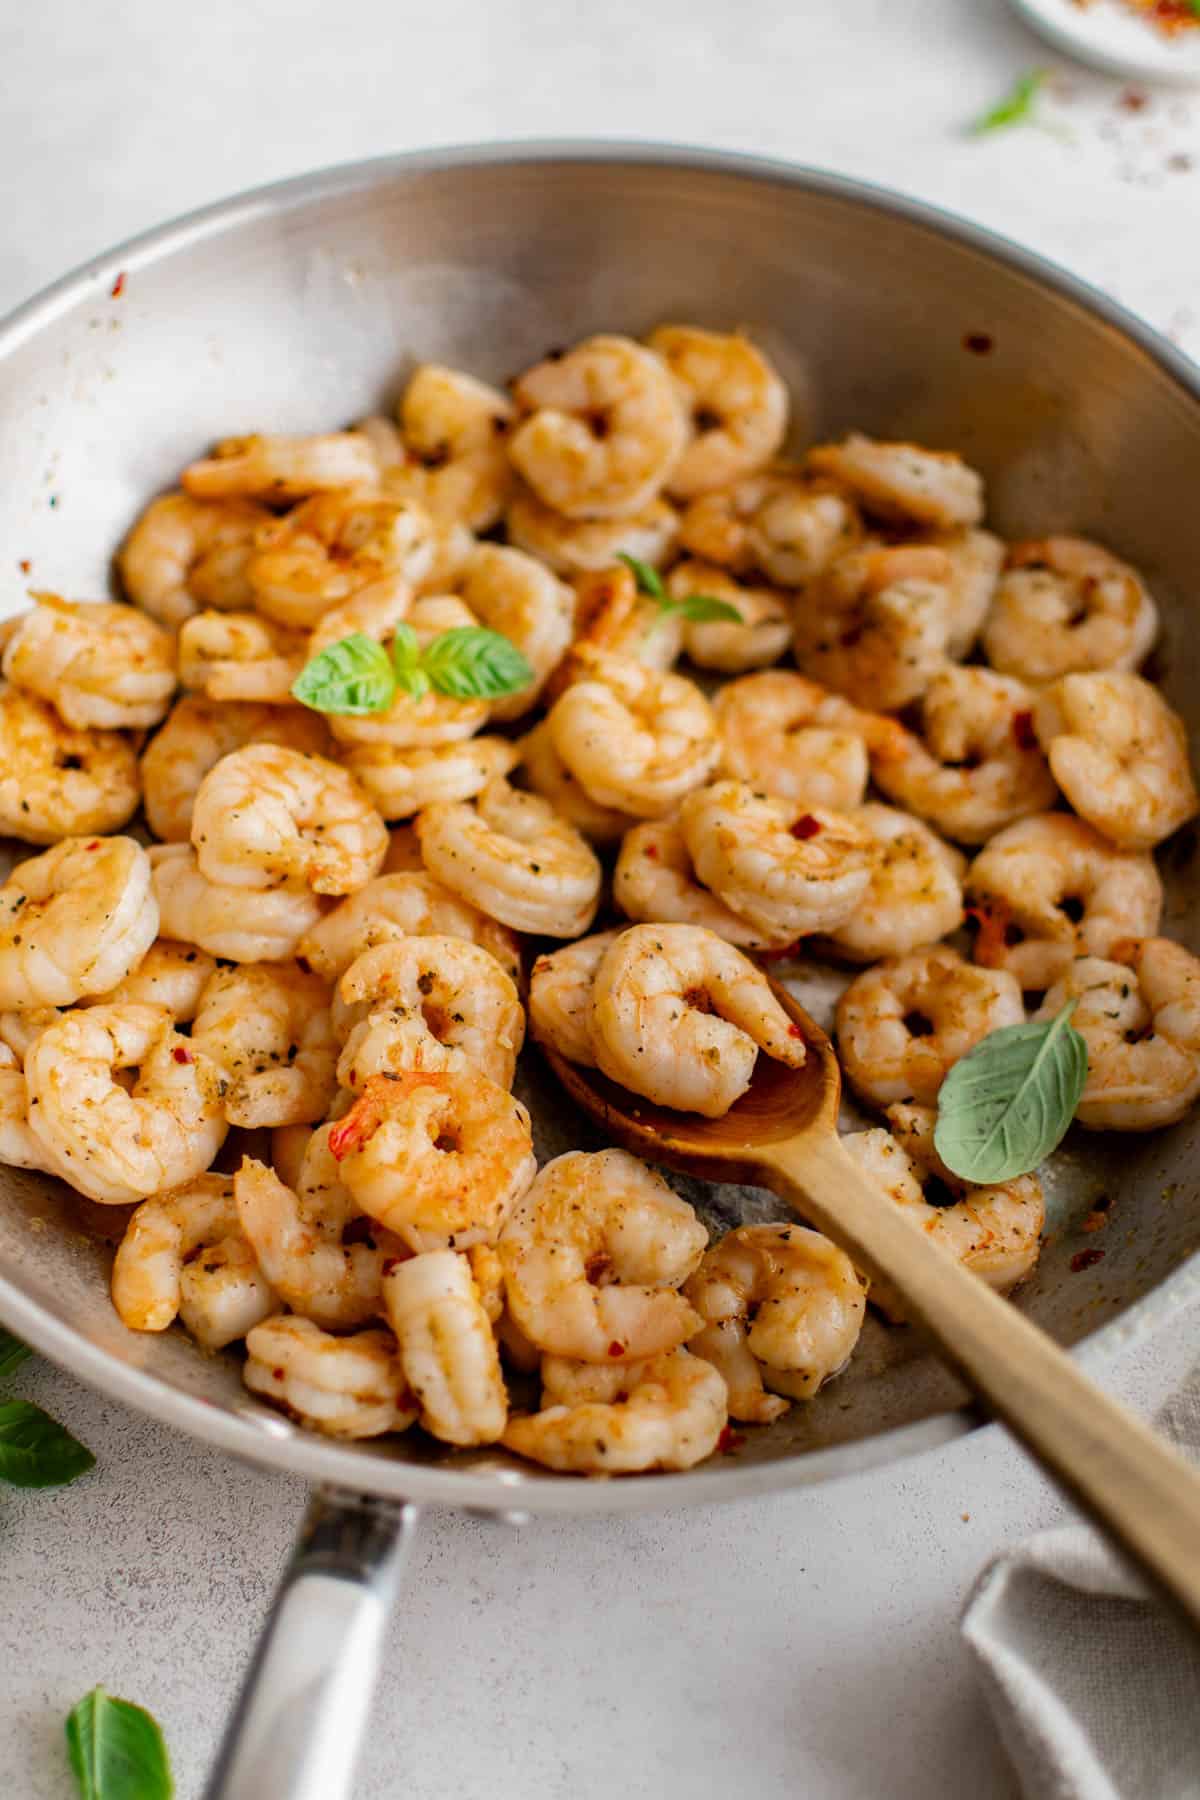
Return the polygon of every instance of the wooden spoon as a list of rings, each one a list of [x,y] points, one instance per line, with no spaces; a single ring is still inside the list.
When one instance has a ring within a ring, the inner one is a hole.
[[[546,1048],[545,1054],[564,1087],[613,1140],[645,1159],[703,1179],[767,1186],[846,1251],[861,1270],[897,1291],[911,1320],[931,1337],[945,1360],[1194,1625],[1200,1628],[1200,1475],[1138,1419],[1094,1385],[1040,1329],[940,1249],[865,1175],[840,1143],[837,1127],[842,1075],[829,1037],[774,980],[771,989],[806,1038],[808,1060],[795,1071],[759,1053],[751,1087],[726,1116],[714,1120],[663,1109]]]

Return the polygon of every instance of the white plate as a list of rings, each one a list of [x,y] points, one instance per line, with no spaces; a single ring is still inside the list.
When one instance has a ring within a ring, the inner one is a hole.
[[[1030,26],[1061,51],[1117,75],[1151,82],[1200,83],[1200,30],[1169,36],[1117,0],[1092,0],[1092,4],[1080,8],[1071,0],[1011,0],[1011,4]]]

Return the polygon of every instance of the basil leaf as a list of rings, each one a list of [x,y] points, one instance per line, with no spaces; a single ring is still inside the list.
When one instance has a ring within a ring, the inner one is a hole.
[[[535,672],[521,651],[505,636],[482,627],[466,626],[440,633],[426,648],[422,660],[422,667],[432,685],[438,692],[459,698],[489,698],[519,691],[534,680]]]
[[[399,687],[415,699],[420,700],[429,691],[430,685],[429,679],[421,666],[421,653],[420,644],[414,629],[406,623],[402,622],[396,626],[391,645],[392,664]]]
[[[6,1330],[0,1327],[0,1379],[5,1379],[15,1371],[32,1353],[26,1345]]]
[[[1077,1001],[1072,1000],[1052,1021],[1005,1027],[991,1033],[953,1067],[940,1090],[934,1141],[937,1152],[952,1172],[973,1183],[988,1185],[1016,1178],[1035,1169],[1061,1141],[1073,1118],[1088,1075],[1087,1042],[1070,1022]]]
[[[160,1727],[149,1712],[133,1703],[113,1697],[98,1685],[73,1708],[64,1725],[69,1757],[82,1800],[171,1800],[174,1788],[166,1747]]]
[[[628,567],[634,575],[638,591],[661,601],[666,598],[664,585],[658,572],[650,565],[628,553],[618,552],[617,559]]]
[[[0,1480],[24,1488],[41,1488],[68,1484],[91,1469],[95,1460],[93,1454],[71,1436],[67,1430],[35,1405],[22,1401],[0,1402]]]
[[[699,622],[725,621],[742,624],[742,615],[738,609],[728,602],[706,594],[692,594],[676,602],[668,602],[662,609],[663,617],[677,614],[690,621]]]
[[[385,711],[395,697],[396,678],[392,665],[382,645],[361,633],[355,633],[333,643],[308,662],[292,686],[291,693],[301,703],[319,712],[355,716]]]
[[[1031,118],[1036,100],[1048,77],[1048,70],[1035,69],[1020,77],[1008,95],[978,118],[971,127],[973,134],[980,135],[1027,121]]]

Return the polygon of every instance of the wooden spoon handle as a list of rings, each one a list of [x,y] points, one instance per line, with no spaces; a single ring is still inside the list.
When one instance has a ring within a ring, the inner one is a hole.
[[[1127,1410],[1098,1389],[1044,1333],[957,1262],[942,1253],[860,1169],[835,1136],[814,1135],[772,1147],[762,1155],[762,1171],[771,1188],[844,1249],[867,1275],[886,1280],[902,1299],[907,1315],[933,1338],[947,1361],[1130,1558],[1200,1627],[1200,1474]]]

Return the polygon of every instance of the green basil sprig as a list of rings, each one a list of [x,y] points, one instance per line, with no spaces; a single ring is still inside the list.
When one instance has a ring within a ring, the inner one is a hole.
[[[21,1400],[4,1400],[0,1402],[0,1481],[19,1487],[36,1488],[66,1485],[88,1471],[94,1465],[95,1457],[62,1426],[36,1405]],[[0,1328],[0,1379],[8,1377],[31,1355],[30,1349],[14,1336]]]
[[[97,1686],[74,1707],[65,1723],[68,1754],[82,1800],[171,1800],[174,1788],[166,1746],[160,1727],[149,1712],[133,1703],[110,1696],[102,1686]]]
[[[383,645],[359,632],[339,639],[309,661],[291,687],[292,696],[303,704],[322,713],[361,716],[387,711],[401,690],[417,699],[432,690],[458,699],[493,698],[518,691],[533,682],[536,673],[521,651],[505,636],[479,626],[458,627],[437,635],[423,650],[412,627],[402,622],[394,632],[390,655]]]
[[[1033,122],[1036,102],[1048,78],[1049,71],[1039,67],[1019,77],[1009,93],[975,120],[970,129],[974,135],[983,135],[1021,123]]]
[[[639,593],[656,600],[658,608],[654,626],[675,615],[694,622],[724,621],[742,623],[742,615],[735,606],[714,596],[696,593],[674,601],[668,596],[660,575],[653,567],[628,553],[618,553],[618,559],[633,572]]]
[[[1060,1143],[1072,1121],[1087,1078],[1088,1062],[1086,1041],[1070,1022],[1077,1002],[1073,1000],[1049,1022],[1007,1026],[989,1034],[951,1069],[940,1091],[934,1141],[937,1152],[950,1170],[964,1179],[984,1186],[1007,1181],[1034,1170]]]

